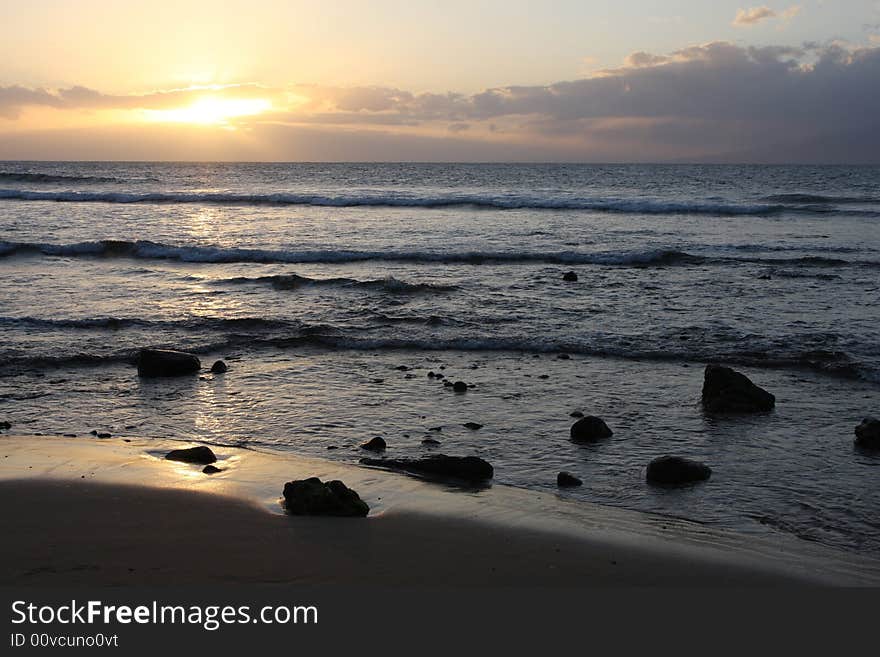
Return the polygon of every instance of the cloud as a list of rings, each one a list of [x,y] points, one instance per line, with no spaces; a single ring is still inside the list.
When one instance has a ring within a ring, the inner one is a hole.
[[[760,7],[755,7],[747,9],[739,9],[733,22],[733,26],[751,26],[759,23],[764,20],[776,17],[777,13],[768,7],[764,6]]]
[[[601,71],[590,77],[541,85],[491,87],[475,93],[425,93],[388,86],[348,87],[298,84],[280,90],[249,84],[222,89],[222,94],[273,98],[272,112],[241,118],[236,124],[253,144],[264,134],[263,151],[269,159],[284,159],[283,145],[300,148],[286,153],[287,159],[314,157],[324,149],[342,159],[369,159],[370,147],[380,159],[416,157],[431,159],[454,156],[461,159],[551,159],[588,161],[675,160],[719,160],[737,153],[741,159],[821,161],[835,151],[829,144],[847,144],[851,160],[880,162],[880,47],[851,48],[842,43],[806,43],[799,46],[746,46],[721,41],[690,46],[660,55],[638,50],[618,68]],[[213,90],[187,89],[118,97],[76,85],[56,91],[0,86],[0,114],[12,119],[28,106],[52,107],[56,110],[177,107]],[[25,156],[23,141],[16,141],[17,156]],[[225,134],[224,143],[245,136]]]

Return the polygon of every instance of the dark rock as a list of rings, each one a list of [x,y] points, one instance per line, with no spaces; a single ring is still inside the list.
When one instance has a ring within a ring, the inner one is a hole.
[[[78,437],[77,436],[77,434],[71,433],[70,433],[63,434],[63,437],[74,438]]]
[[[545,374],[541,374],[543,375],[539,375],[538,378],[544,380],[549,379],[549,375]]]
[[[573,442],[580,443],[589,443],[613,436],[613,432],[602,419],[595,416],[585,416],[573,424],[570,430],[570,437]]]
[[[563,275],[562,280],[568,282],[574,282],[578,281],[578,275],[573,271],[568,271]]]
[[[647,467],[646,478],[649,483],[676,485],[706,480],[711,477],[711,468],[700,462],[677,456],[662,456],[651,461]]]
[[[557,355],[557,357],[558,359],[567,360],[571,358],[569,354],[565,353],[561,353]]]
[[[452,381],[444,380],[442,384],[446,387],[452,387],[453,385]]]
[[[96,433],[96,437],[100,439],[107,439],[112,437],[111,433],[106,432]]]
[[[756,385],[744,375],[728,367],[710,364],[706,366],[702,391],[702,402],[704,409],[710,412],[726,412],[739,413],[764,412],[772,410],[775,405],[775,396]]]
[[[98,435],[98,431],[96,430],[92,430],[88,433],[90,433],[90,435],[96,436]]]
[[[855,444],[859,446],[870,449],[880,449],[880,420],[872,417],[866,417],[855,429],[855,436],[856,434]]]
[[[2,421],[1,423],[0,421],[0,430],[9,430],[12,426],[10,422],[6,421]]]
[[[364,464],[432,477],[451,478],[471,482],[478,482],[487,480],[492,478],[494,471],[492,465],[479,457],[455,457],[438,454],[418,459],[381,459],[363,458],[360,462]]]
[[[463,424],[463,426],[469,429],[473,430],[477,430],[482,429],[483,425],[478,423],[472,422],[468,422]]]
[[[583,484],[582,480],[575,476],[567,472],[563,471],[557,475],[557,485],[560,487],[573,487],[580,486]]]
[[[401,365],[394,368],[397,370],[400,371],[407,371],[410,369],[409,367],[404,365]]]
[[[570,417],[576,418],[580,418],[584,417],[584,414],[580,411],[574,411],[570,413]]]
[[[382,378],[375,378],[377,379],[372,379],[372,383],[376,384],[380,384],[384,383],[384,379]]]
[[[381,437],[377,436],[364,443],[359,446],[363,449],[371,451],[381,451],[386,449],[387,445],[385,440]]]
[[[179,449],[173,450],[164,457],[169,460],[198,464],[210,464],[216,462],[216,457],[210,448],[206,446],[195,446],[197,447]]]
[[[438,379],[444,379],[445,377],[445,375],[440,373],[438,373],[434,376]]]
[[[217,466],[211,465],[206,465],[202,470],[203,473],[208,474],[213,474],[217,473],[222,472],[222,469],[215,467]]]
[[[198,372],[202,366],[199,359],[194,355],[178,351],[150,349],[141,349],[137,359],[138,375],[142,377],[162,377],[186,375]]]
[[[436,446],[442,444],[438,440],[429,437],[424,439],[420,442],[424,445],[431,446]]]
[[[429,371],[427,374],[428,379],[429,378],[433,378],[435,377],[435,373],[433,371]]]
[[[438,432],[442,431],[442,426],[435,426],[437,427],[431,427],[427,429],[430,431]]]
[[[287,482],[284,487],[283,492],[286,510],[293,515],[307,515],[357,517],[365,517],[369,511],[368,505],[360,499],[359,495],[353,490],[344,485],[341,481],[335,480],[325,483],[315,476],[309,479]]]
[[[213,363],[210,370],[212,373],[219,374],[224,373],[228,371],[228,367],[223,360],[218,360]]]
[[[328,450],[334,450],[338,449],[338,446],[333,445],[325,447]]]
[[[457,393],[462,393],[468,391],[468,386],[465,382],[461,381],[456,381],[453,385],[453,391]]]

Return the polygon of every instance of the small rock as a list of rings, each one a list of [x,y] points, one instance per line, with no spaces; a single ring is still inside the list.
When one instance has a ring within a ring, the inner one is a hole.
[[[549,375],[545,374],[541,374],[543,375],[539,375],[538,378],[544,380],[549,379]]]
[[[141,349],[137,358],[138,375],[142,377],[161,377],[178,376],[196,373],[201,369],[201,363],[195,355],[179,351],[152,349]]]
[[[447,380],[445,380],[444,379],[443,384],[445,387],[452,387],[453,385],[453,383]]]
[[[438,440],[429,437],[424,439],[420,442],[424,445],[429,446],[436,446],[442,444]]]
[[[217,473],[222,472],[222,469],[215,467],[217,466],[211,465],[206,465],[202,470],[203,473],[208,474],[213,474]]]
[[[880,420],[872,417],[866,417],[855,429],[855,436],[856,434],[855,444],[861,447],[871,449],[880,449]]]
[[[477,430],[481,429],[484,425],[478,423],[472,422],[468,422],[463,424],[463,426],[469,429],[473,430]]]
[[[76,438],[77,436],[77,434],[69,433],[65,433],[67,434],[63,434],[63,437],[72,438]]]
[[[613,436],[613,432],[602,419],[595,416],[585,416],[573,424],[570,430],[570,437],[573,442],[580,443],[589,443]]]
[[[573,487],[580,486],[583,484],[582,480],[568,472],[562,471],[557,476],[557,486],[562,487]]]
[[[428,430],[429,431],[439,432],[442,431],[442,426],[437,426],[435,427],[429,427]]]
[[[573,271],[568,271],[563,275],[562,280],[568,282],[574,282],[578,281],[578,275]]]
[[[96,437],[100,439],[107,439],[112,437],[111,433],[106,432],[96,433]]]
[[[435,378],[435,374],[433,371],[429,371],[427,374],[427,377],[430,378]]]
[[[557,359],[568,360],[571,358],[569,354],[565,353],[561,353],[557,355]]]
[[[360,448],[371,451],[381,451],[385,450],[387,446],[385,441],[382,437],[378,436],[371,439],[367,442],[362,444]]]
[[[711,468],[700,462],[677,456],[662,456],[651,461],[647,467],[646,478],[649,483],[672,485],[677,485],[706,480],[711,477]]]
[[[702,403],[705,410],[712,413],[722,413],[726,412],[741,413],[765,412],[773,409],[775,405],[775,396],[756,385],[746,376],[728,367],[710,364],[706,366],[704,373],[704,381],[702,391]]]
[[[6,421],[2,421],[1,423],[0,421],[0,430],[9,430],[12,426],[10,422]]]
[[[453,391],[457,393],[463,393],[468,390],[468,386],[465,382],[461,381],[456,381],[453,385]]]
[[[217,459],[211,449],[206,446],[195,446],[197,447],[186,448],[173,450],[166,455],[164,459],[182,462],[198,464],[210,464],[216,462]]]
[[[418,459],[377,459],[365,458],[360,460],[362,464],[392,469],[425,476],[457,479],[472,482],[484,481],[492,478],[494,471],[492,465],[479,457],[455,457],[438,454]]]
[[[286,482],[283,491],[284,502],[287,512],[293,515],[308,515],[354,517],[365,517],[369,511],[369,507],[359,496],[356,492],[346,486],[340,480],[335,480],[325,483],[315,476],[309,479]]]
[[[222,360],[216,360],[212,365],[210,369],[211,373],[220,374],[224,373],[228,371],[228,367],[226,363]]]
[[[338,449],[338,446],[333,445],[325,447],[328,450],[334,450]]]
[[[404,365],[401,365],[394,368],[397,370],[400,371],[407,371],[410,369],[409,367]]]

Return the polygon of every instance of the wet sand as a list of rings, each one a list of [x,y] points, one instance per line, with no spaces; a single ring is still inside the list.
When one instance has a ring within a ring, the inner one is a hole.
[[[0,438],[0,584],[26,586],[251,583],[358,586],[467,587],[541,586],[580,588],[594,586],[768,586],[812,584],[873,585],[880,583],[880,563],[784,537],[774,542],[717,530],[684,521],[563,500],[553,495],[497,486],[482,490],[460,490],[393,473],[282,454],[214,446],[223,472],[209,477],[196,466],[165,461],[161,455],[180,444],[171,441],[70,439],[20,436]],[[284,515],[278,500],[284,481],[313,475],[340,479],[357,490],[372,509],[367,519],[291,517]]]

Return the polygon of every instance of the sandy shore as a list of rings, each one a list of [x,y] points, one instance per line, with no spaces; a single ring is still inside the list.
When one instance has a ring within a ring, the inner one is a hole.
[[[0,447],[0,584],[28,586],[227,583],[242,582],[438,587],[678,585],[683,586],[751,586],[812,584],[880,585],[880,562],[781,536],[773,541],[715,530],[684,521],[563,500],[553,495],[497,486],[478,491],[464,491],[397,474],[288,455],[216,446],[222,473],[208,477],[198,467],[163,460],[164,453],[180,444],[171,441],[3,436]],[[337,478],[356,489],[373,510],[367,519],[285,517],[278,501],[284,481],[306,477]]]

